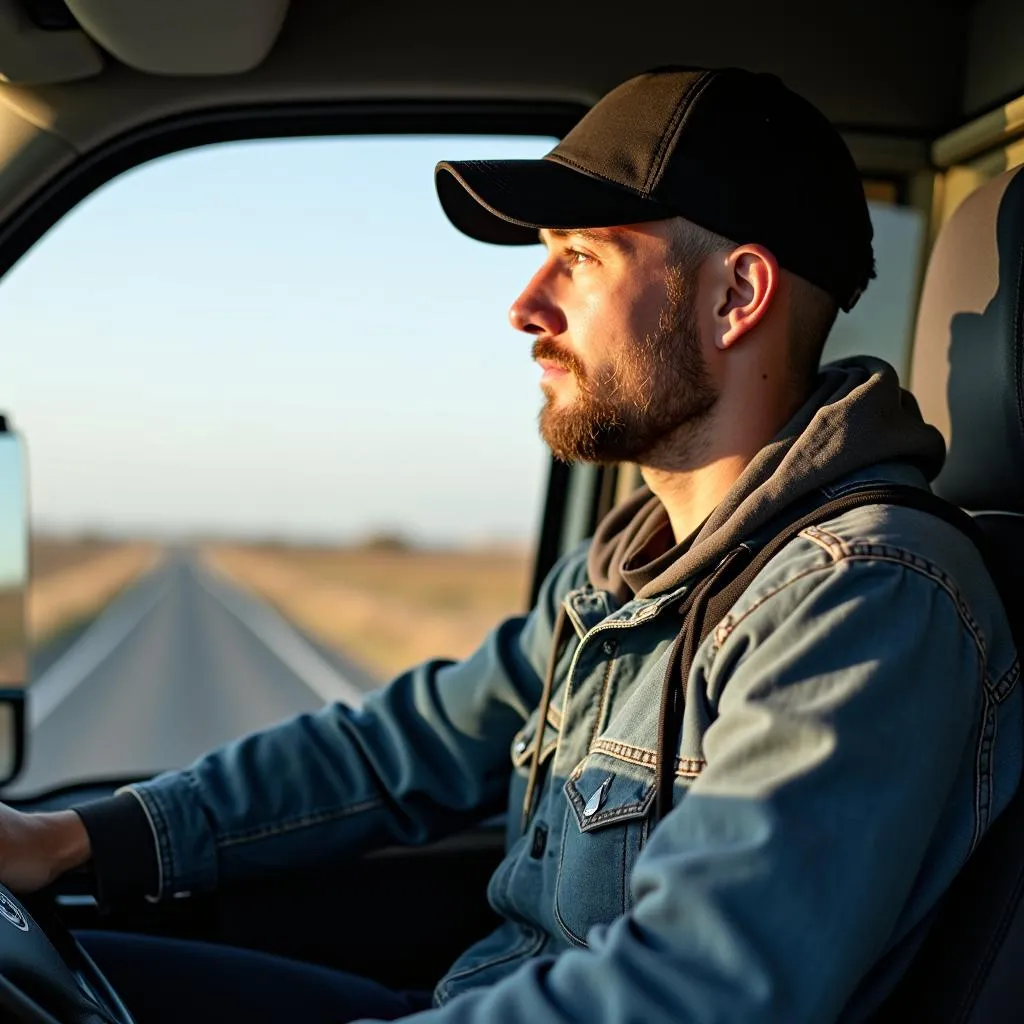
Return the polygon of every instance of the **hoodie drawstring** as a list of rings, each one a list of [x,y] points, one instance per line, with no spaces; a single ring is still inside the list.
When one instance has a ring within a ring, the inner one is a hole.
[[[527,785],[523,802],[521,824],[521,833],[525,833],[533,808],[541,762],[541,754],[553,689],[554,679],[557,662],[565,642],[566,626],[569,621],[566,607],[561,603],[554,625],[552,642],[538,710],[538,721],[530,763]]]
[[[715,571],[695,586],[679,609],[683,624],[671,650],[663,678],[657,738],[655,824],[663,819],[672,808],[675,772],[675,752],[678,748],[686,700],[689,671],[704,633],[703,627],[708,605],[721,579],[738,567],[738,559],[746,560],[748,549],[741,547],[733,550],[724,558]]]

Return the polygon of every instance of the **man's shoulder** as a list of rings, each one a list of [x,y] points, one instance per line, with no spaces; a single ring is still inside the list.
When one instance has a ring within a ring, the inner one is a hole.
[[[884,503],[860,506],[806,527],[768,563],[734,608],[734,616],[746,614],[775,594],[786,591],[794,601],[776,603],[780,629],[785,626],[786,609],[840,573],[863,584],[865,600],[880,600],[871,596],[890,592],[876,586],[880,577],[910,577],[916,584],[904,590],[917,607],[903,607],[898,587],[891,590],[895,602],[878,609],[880,615],[901,617],[926,629],[931,625],[925,608],[920,607],[922,591],[944,596],[938,605],[955,612],[962,626],[974,635],[981,654],[991,669],[1009,671],[1017,656],[1000,596],[978,548],[968,534],[943,518],[919,508]],[[830,498],[867,486],[863,480],[853,480],[831,490]],[[866,483],[903,482],[882,477]],[[849,586],[841,591],[848,596]]]
[[[902,568],[922,575],[970,604],[1002,606],[981,552],[970,535],[949,520],[929,510],[895,502],[880,502],[862,505],[835,515],[823,516],[820,521],[802,531],[798,539],[817,547],[826,565],[875,567],[880,570],[887,566]],[[880,485],[917,483],[912,476],[884,467],[871,474],[861,474],[826,490],[827,499],[834,499]]]
[[[935,582],[961,590],[964,597],[983,602],[999,599],[981,553],[968,533],[934,512],[896,502],[881,502],[861,505],[831,516],[824,511],[825,503],[857,493],[891,485],[924,487],[923,477],[909,467],[893,464],[864,470],[822,490],[822,518],[806,528],[770,562],[765,571],[772,576],[831,566],[900,566],[933,578]]]

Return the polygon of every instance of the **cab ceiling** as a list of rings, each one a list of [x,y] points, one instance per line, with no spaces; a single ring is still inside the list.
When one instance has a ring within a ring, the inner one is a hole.
[[[553,4],[548,0],[518,0],[500,5],[454,0],[441,5],[414,0],[391,0],[387,3],[337,0],[292,0],[268,55],[253,69],[233,74],[151,74],[131,68],[97,45],[100,63],[90,76],[60,84],[3,85],[3,96],[33,122],[83,153],[117,133],[172,114],[240,104],[353,99],[485,99],[566,101],[589,104],[617,82],[645,68],[670,63],[718,66],[731,64],[775,72],[817,104],[842,128],[932,138],[1002,97],[990,94],[1010,85],[1006,74],[993,73],[989,33],[1006,52],[1002,60],[1015,65],[1008,78],[1024,78],[1008,38],[1004,17],[1014,18],[1024,5],[996,0],[975,3],[927,0],[799,0],[734,0],[728,5],[709,0],[645,5]],[[210,54],[186,33],[176,45]],[[972,65],[986,72],[971,78]]]

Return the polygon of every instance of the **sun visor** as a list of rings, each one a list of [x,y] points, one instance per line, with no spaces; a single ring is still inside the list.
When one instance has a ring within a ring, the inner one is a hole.
[[[289,6],[289,0],[101,0],[66,0],[67,6],[86,33],[105,50],[128,66],[147,73],[173,75],[231,75],[251,70],[264,60],[277,38]]]
[[[59,31],[46,31],[33,23],[17,0],[0,0],[0,80],[19,85],[31,85],[67,82],[90,77],[99,73],[103,66],[102,53],[84,32],[71,29]]]

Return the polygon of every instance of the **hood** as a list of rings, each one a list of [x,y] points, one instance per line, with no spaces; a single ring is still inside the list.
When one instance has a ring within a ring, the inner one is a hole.
[[[730,550],[790,504],[807,497],[816,490],[876,464],[896,461],[916,466],[929,481],[938,474],[946,454],[941,432],[923,421],[915,398],[900,386],[895,370],[880,359],[857,357],[836,362],[821,368],[813,394],[774,438],[754,456],[734,485],[694,535],[655,556],[646,553],[657,536],[671,536],[667,512],[658,498],[645,486],[600,522],[589,552],[588,570],[593,586],[613,592],[622,603],[635,595],[645,599],[674,589],[690,576],[710,569]]]

